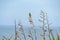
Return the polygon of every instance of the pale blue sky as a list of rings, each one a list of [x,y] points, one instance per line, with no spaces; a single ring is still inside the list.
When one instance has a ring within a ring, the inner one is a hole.
[[[28,22],[28,13],[31,12],[32,14],[33,19],[36,24],[40,23],[38,22],[39,16],[41,9],[45,12],[47,12],[49,17],[49,21],[54,24],[51,25],[54,26],[60,26],[60,0],[0,0],[0,25],[14,25],[14,21],[16,18],[18,22],[21,18],[23,25],[27,24],[25,25],[29,25]]]

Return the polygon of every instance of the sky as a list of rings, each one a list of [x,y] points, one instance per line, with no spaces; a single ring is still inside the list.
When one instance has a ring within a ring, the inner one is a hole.
[[[29,25],[28,18],[29,11],[32,15],[32,19],[34,20],[35,25],[38,25],[39,24],[38,20],[40,17],[39,18],[40,14],[39,16],[41,10],[45,11],[44,12],[48,13],[48,18],[50,23],[52,23],[52,26],[60,26],[60,0],[0,0],[0,25],[14,25],[14,20],[16,19],[17,22],[21,21],[23,25]]]

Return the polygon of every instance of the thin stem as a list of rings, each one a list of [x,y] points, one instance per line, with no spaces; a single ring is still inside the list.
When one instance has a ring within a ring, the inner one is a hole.
[[[34,29],[35,36],[35,40],[37,40],[36,31],[36,29]]]
[[[49,40],[51,40],[50,35],[50,28],[49,27],[48,16],[46,12],[46,18],[48,27],[48,31],[49,35],[47,36],[49,36]]]
[[[16,35],[16,19],[15,22],[15,40],[17,40]]]
[[[45,23],[44,25],[44,12],[43,15],[43,29],[42,27],[43,31],[43,35],[44,35],[43,39],[45,40],[45,36],[44,27]]]
[[[33,40],[33,36],[32,36],[32,33],[30,33],[31,35],[32,40]],[[30,31],[31,32],[31,31]]]

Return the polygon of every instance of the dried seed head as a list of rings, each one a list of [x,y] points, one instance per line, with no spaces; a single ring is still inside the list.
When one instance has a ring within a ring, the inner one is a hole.
[[[45,13],[41,10],[40,18],[41,16],[41,18],[46,17]]]
[[[32,37],[31,32],[32,31],[28,30],[28,34],[29,32],[28,37],[32,38],[30,37]]]
[[[44,30],[45,33],[47,30]]]
[[[29,17],[31,18],[31,13],[29,13]]]
[[[17,30],[16,33],[16,38],[19,38],[19,35]]]
[[[44,21],[39,19],[39,20],[37,21],[42,22]]]
[[[29,19],[28,17],[30,24],[33,24],[33,19],[32,21],[31,13],[29,13]]]
[[[28,35],[28,37],[31,37],[31,35]]]
[[[39,14],[43,16],[44,13],[41,9],[41,14]]]
[[[45,35],[41,34],[40,33],[40,37],[45,37]]]
[[[29,22],[32,22],[32,19],[29,19]]]
[[[18,26],[22,26],[21,21],[20,23],[19,21]]]
[[[25,33],[23,32],[20,33],[23,35],[25,35]]]

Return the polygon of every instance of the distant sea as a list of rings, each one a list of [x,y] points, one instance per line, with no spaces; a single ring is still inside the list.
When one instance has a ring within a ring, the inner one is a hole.
[[[15,31],[14,27],[15,29],[14,25],[0,25],[0,40],[2,40],[2,36],[5,35],[3,36],[8,37],[13,34],[13,36]],[[51,27],[53,30],[55,37],[56,35],[57,28],[60,32],[60,30],[59,28],[60,28],[60,27],[55,27]],[[24,29],[27,36],[27,34],[28,28],[26,27],[24,27]],[[41,30],[38,29],[40,28],[37,28],[38,34]],[[38,37],[37,39],[39,39]]]

